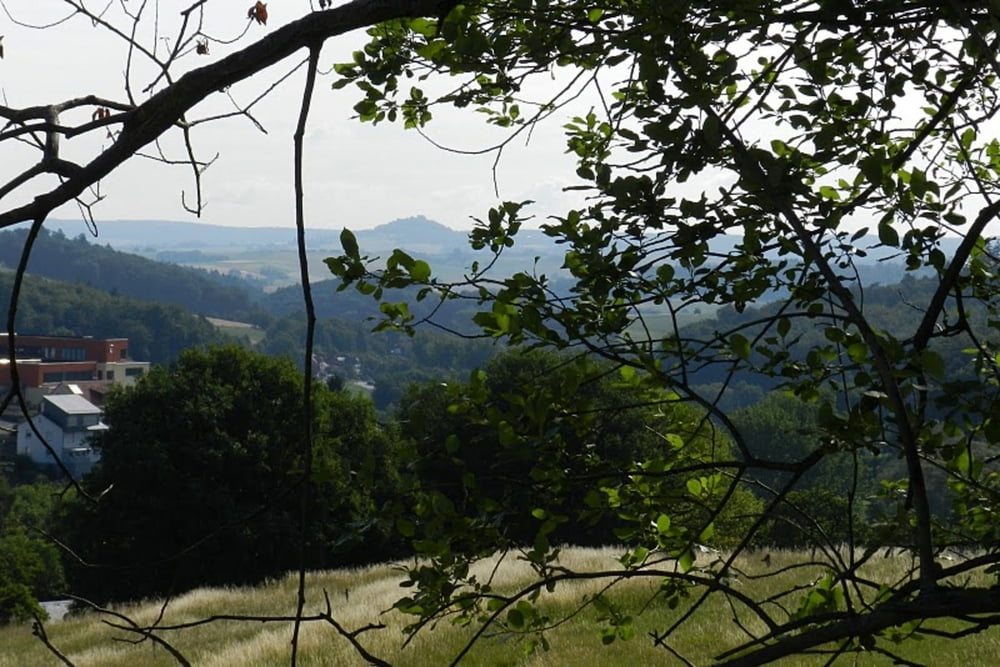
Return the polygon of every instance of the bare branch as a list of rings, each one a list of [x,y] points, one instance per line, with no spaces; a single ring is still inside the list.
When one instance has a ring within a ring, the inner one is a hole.
[[[128,113],[123,123],[123,128],[113,144],[87,164],[76,174],[54,189],[40,194],[29,204],[0,212],[0,229],[28,220],[43,219],[53,210],[79,196],[85,189],[111,173],[136,152],[159,137],[171,127],[182,120],[188,111],[214,93],[246,79],[281,61],[300,49],[323,43],[326,39],[391,19],[436,15],[438,2],[431,0],[356,0],[329,10],[311,14],[281,27],[255,43],[214,63],[191,71],[154,94],[151,98]]]

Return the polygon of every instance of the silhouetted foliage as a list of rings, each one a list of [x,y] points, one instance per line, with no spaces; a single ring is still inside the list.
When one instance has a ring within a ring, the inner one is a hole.
[[[625,486],[637,462],[648,462],[652,468],[702,466],[709,471],[713,461],[731,458],[731,444],[722,433],[711,428],[701,413],[618,373],[611,365],[536,351],[512,351],[493,359],[467,382],[434,382],[410,387],[395,414],[401,431],[413,446],[407,464],[424,496],[410,521],[424,525],[451,515],[475,517],[485,530],[462,549],[494,549],[496,540],[513,545],[537,544],[540,527],[547,542],[593,545],[636,541],[635,521],[604,512],[602,494],[615,493],[620,512],[633,518],[653,512],[654,522],[663,507],[670,507],[676,525],[692,531],[710,518],[703,505],[691,499],[682,483],[662,485],[637,498],[610,490]],[[719,535],[740,536],[750,526],[730,512],[721,518]],[[742,511],[748,516],[754,503],[747,489],[735,489]],[[734,545],[739,539],[705,536],[706,542]],[[724,494],[729,486],[719,479],[713,493]],[[437,508],[432,520],[428,506]],[[536,440],[543,429],[546,438]]]

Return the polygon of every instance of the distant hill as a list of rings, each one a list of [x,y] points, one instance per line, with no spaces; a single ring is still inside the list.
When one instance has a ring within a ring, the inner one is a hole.
[[[93,236],[92,229],[79,220],[49,220],[47,224],[51,229],[60,229],[68,238],[83,234],[92,242],[149,256],[165,253],[195,250],[212,254],[222,251],[258,249],[277,250],[295,250],[295,230],[289,227],[234,227],[200,223],[154,220],[126,220],[104,221],[97,224],[97,237]],[[467,250],[468,231],[456,230],[420,215],[390,221],[371,229],[352,229],[363,250],[380,252],[401,247],[409,252],[439,254],[450,252],[456,249]],[[307,241],[312,250],[340,250],[340,229],[307,228]],[[518,236],[524,250],[552,252],[556,246],[539,230],[523,230]]]
[[[155,261],[88,242],[87,237],[82,234],[75,238],[66,237],[61,231],[51,232],[43,229],[33,249],[27,270],[30,274],[64,282],[85,285],[116,295],[181,306],[201,315],[244,321],[260,321],[264,313],[255,304],[256,296],[250,284],[220,275]],[[0,232],[0,265],[12,269],[17,266],[27,232],[24,228]]]
[[[339,280],[330,279],[312,282],[312,295],[317,318],[335,318],[353,323],[365,323],[369,329],[374,326],[374,322],[382,319],[378,301],[353,289],[338,291]],[[421,302],[417,302],[418,287],[402,289],[386,289],[383,295],[384,300],[395,302],[407,302],[411,313],[419,320],[434,311],[434,322],[460,333],[468,335],[479,333],[479,329],[473,325],[472,318],[477,308],[472,300],[453,300],[440,304],[436,299],[427,299]],[[301,288],[297,285],[279,289],[265,296],[260,305],[271,315],[277,317],[286,317],[303,311]]]
[[[201,223],[155,220],[125,220],[103,221],[97,224],[97,236],[93,237],[93,230],[79,220],[49,220],[47,224],[54,229],[61,229],[65,235],[74,237],[82,233],[95,243],[106,244],[120,250],[141,250],[145,252],[164,250],[183,250],[240,246],[268,246],[293,248],[295,243],[294,229],[283,227],[232,227]],[[317,240],[331,243],[337,241],[339,232],[328,230],[317,230]]]
[[[440,254],[465,245],[467,241],[467,232],[454,230],[444,225],[421,216],[395,220],[368,230],[353,230],[363,251],[370,249],[381,251],[401,248],[412,254],[419,254],[423,253]],[[339,237],[335,248],[340,249]]]
[[[62,230],[67,236],[88,235],[95,242],[109,245],[120,250],[133,250],[148,254],[164,251],[190,250],[211,251],[218,249],[249,249],[294,250],[296,246],[295,229],[288,227],[234,227],[198,223],[154,220],[122,220],[101,222],[97,224],[98,236],[92,238],[92,231],[81,221],[51,220],[48,225]],[[422,246],[434,246],[435,250],[454,247],[458,243],[464,243],[467,232],[454,230],[420,215],[390,222],[369,230],[353,230],[363,247],[380,250],[402,247],[419,252]],[[307,228],[307,240],[312,249],[339,249],[341,229]]]
[[[186,222],[123,220],[98,223],[98,242],[162,261],[191,265],[215,272],[217,280],[224,272],[232,272],[233,285],[245,285],[236,279],[252,277],[255,288],[269,291],[297,283],[299,274],[294,229],[276,227],[260,228],[232,227]],[[493,259],[488,251],[473,252],[468,243],[468,232],[456,230],[418,215],[388,222],[372,229],[353,230],[363,255],[386,257],[395,247],[429,261],[437,278],[448,281],[463,279],[473,262],[484,265]],[[506,276],[518,271],[530,271],[554,277],[560,273],[566,247],[555,243],[541,231],[526,229],[518,233],[516,244],[506,250],[494,267],[493,276]],[[879,243],[876,237],[864,236],[853,242],[860,252],[855,257],[855,267],[863,285],[897,283],[906,274],[903,253],[891,254],[884,249],[870,250]],[[308,229],[309,259],[315,281],[321,281],[329,276],[321,260],[341,251],[340,230]],[[234,305],[218,311],[222,297],[214,296],[207,302],[178,301],[199,313],[232,319],[248,319],[233,311]],[[56,221],[48,224],[62,229],[66,235],[92,239],[81,221]],[[735,236],[722,236],[712,241],[713,251],[720,253],[730,251],[740,240]],[[951,255],[959,239],[946,238],[941,242],[944,252]],[[272,312],[283,312],[289,307],[271,302],[266,307]],[[141,298],[149,298],[144,294],[134,294]],[[59,279],[72,279],[60,274]]]
[[[295,250],[295,231],[289,227],[234,227],[201,223],[155,220],[126,220],[104,221],[97,224],[98,235],[93,238],[91,229],[80,220],[51,220],[46,224],[53,229],[61,229],[66,236],[73,237],[84,234],[91,242],[152,256],[161,252],[196,250],[210,254],[248,249]],[[448,254],[457,251],[472,254],[467,245],[468,231],[456,230],[420,215],[390,221],[370,229],[352,229],[363,251],[381,252],[401,247],[411,253]],[[564,249],[539,230],[524,229],[519,232],[512,253],[561,254]],[[312,250],[340,250],[340,229],[307,228],[307,240]],[[716,251],[726,251],[738,242],[738,237],[726,235],[712,242]],[[865,236],[855,242],[857,247],[864,249],[877,243],[877,237]],[[862,262],[884,261],[889,254],[882,251],[863,258]],[[955,248],[958,239],[945,239],[942,244],[946,254]]]

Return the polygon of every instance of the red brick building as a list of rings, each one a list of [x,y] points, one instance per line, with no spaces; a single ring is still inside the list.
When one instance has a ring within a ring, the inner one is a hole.
[[[16,359],[20,384],[29,403],[38,403],[47,390],[64,383],[77,384],[84,388],[94,384],[104,388],[109,384],[132,384],[149,369],[149,363],[128,359],[128,338],[105,338],[15,335],[13,351],[6,333],[0,335],[0,390],[8,390],[11,385],[11,357]]]

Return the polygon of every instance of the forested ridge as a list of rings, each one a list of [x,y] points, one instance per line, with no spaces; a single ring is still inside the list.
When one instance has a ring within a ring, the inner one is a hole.
[[[224,338],[198,315],[243,318],[262,327],[264,337],[253,347],[268,354],[284,356],[300,362],[305,329],[301,319],[301,288],[293,285],[265,295],[252,283],[233,276],[223,285],[205,271],[147,259],[55,233],[42,232],[32,261],[18,317],[18,330],[27,334],[121,336],[130,338],[134,358],[161,363],[170,362],[183,348],[221,342]],[[425,325],[413,336],[388,332],[375,336],[370,332],[381,312],[376,302],[352,290],[338,291],[339,280],[317,280],[312,287],[317,315],[316,351],[325,358],[350,357],[334,373],[375,384],[377,405],[383,410],[400,397],[409,381],[463,376],[496,352],[488,338],[461,339]],[[889,329],[903,330],[916,324],[933,291],[933,278],[906,275],[901,283],[863,284],[866,308]],[[416,302],[417,287],[386,290],[386,300],[411,303],[411,312],[417,321],[433,313],[435,324],[468,335],[474,334],[475,299]],[[741,313],[730,306],[715,310],[684,326],[685,335],[697,338],[772,316],[780,306],[766,302],[756,306],[752,303]],[[741,390],[727,393],[726,405],[733,408],[746,407],[761,401],[776,382],[760,374],[739,372],[729,380]],[[787,345],[787,354],[803,358],[824,336],[823,324],[796,323],[794,341]],[[728,372],[718,364],[692,370],[689,382],[706,390],[726,379]],[[25,230],[0,232],[0,262],[16,262],[16,242]],[[961,343],[942,340],[935,343],[951,364],[963,362]],[[883,279],[899,274],[899,265],[888,262],[872,265],[862,275]],[[549,287],[556,294],[569,294],[569,282],[556,276]],[[11,273],[0,271],[0,285],[9,289]],[[0,305],[6,308],[9,292],[3,292]],[[354,374],[355,363],[361,365],[361,374]]]
[[[83,234],[70,239],[60,231],[52,232],[42,229],[36,241],[27,268],[28,274],[81,285],[140,300],[181,306],[199,315],[259,323],[266,317],[254,302],[261,292],[245,280],[236,280],[223,275],[151,260],[92,242]],[[22,248],[28,233],[26,229],[0,231],[0,265],[13,269],[20,263]]]
[[[260,326],[265,334],[254,349],[300,361],[304,335],[301,287],[292,285],[266,294],[252,281],[149,259],[96,244],[82,235],[73,238],[43,229],[29,263],[29,275],[45,277],[57,282],[30,280],[17,325],[22,333],[130,337],[135,358],[167,363],[184,347],[223,340],[208,324],[183,312],[248,322]],[[340,291],[337,279],[316,279],[312,288],[319,323],[315,349],[324,358],[350,357],[335,373],[376,385],[375,403],[383,410],[400,397],[408,381],[464,374],[494,354],[489,341],[461,340],[425,325],[414,338],[401,334],[370,335],[374,320],[382,316],[378,303],[352,290]],[[908,275],[899,261],[868,262],[857,265],[869,309],[878,309],[878,319],[899,328],[914,324],[933,287],[931,278]],[[474,337],[475,293],[468,293],[465,299],[416,301],[417,286],[386,290],[385,300],[408,303],[415,322],[433,314],[435,326]],[[698,338],[715,329],[724,330],[774,313],[777,307],[764,303],[740,313],[728,306],[684,326],[687,334]],[[732,380],[741,390],[728,393],[723,402],[729,407],[746,407],[760,401],[776,382],[759,374],[739,373]],[[15,267],[26,230],[0,231],[0,264]],[[823,338],[822,326],[797,326],[795,343],[789,346],[788,354],[806,354],[812,344]],[[728,373],[719,366],[704,366],[691,372],[691,385],[709,389],[723,380]],[[561,297],[570,295],[571,281],[558,273],[550,278],[549,291]],[[962,345],[940,341],[936,345],[955,357]],[[763,294],[762,301],[771,302],[778,294]],[[387,230],[406,221],[383,225]],[[893,281],[903,274],[904,283]],[[357,363],[362,373],[352,372]]]
[[[130,340],[130,356],[135,360],[166,364],[186,348],[223,342],[223,338],[205,318],[177,305],[153,301],[147,301],[112,293],[78,283],[66,283],[30,275],[25,278],[18,306],[16,325],[18,333],[35,335],[124,337]],[[0,307],[8,308],[14,272],[0,268]]]
[[[130,337],[135,358],[168,363],[186,346],[203,345],[224,340],[209,324],[183,311],[249,321],[262,327],[263,337],[253,348],[268,354],[285,356],[300,363],[304,332],[301,286],[290,286],[265,294],[251,282],[232,276],[225,281],[202,270],[160,262],[93,244],[84,237],[68,238],[59,233],[42,232],[29,269],[54,281],[29,280],[17,323],[23,333]],[[335,366],[331,372],[344,379],[369,382],[375,386],[374,400],[381,410],[397,402],[409,382],[463,376],[496,353],[488,338],[462,339],[425,325],[413,336],[388,332],[371,336],[374,320],[382,315],[377,302],[352,290],[338,290],[338,279],[319,279],[312,286],[318,320],[315,351]],[[861,264],[858,289],[863,288],[866,308],[889,329],[902,330],[914,326],[933,291],[933,278],[908,275],[897,261]],[[474,334],[475,296],[442,302],[416,300],[417,286],[386,290],[385,300],[410,303],[410,311],[417,322],[433,313],[435,325],[470,336]],[[777,295],[764,295],[765,302],[738,312],[731,306],[707,311],[705,316],[684,326],[685,335],[698,338],[773,315],[779,306],[770,303]],[[759,373],[737,372],[728,382],[740,390],[727,392],[722,402],[729,408],[743,408],[761,402],[777,381]],[[787,343],[787,354],[804,358],[816,343],[825,342],[823,323],[796,323],[793,342]],[[688,382],[709,392],[727,379],[728,371],[717,364],[692,369]],[[25,230],[0,232],[0,257],[5,264],[16,260],[16,241]],[[961,356],[962,343],[945,339],[934,342],[951,363],[972,363]],[[570,280],[556,275],[550,280],[551,292],[566,297],[570,292]],[[887,282],[890,278],[903,274],[902,283]]]
[[[683,336],[697,339],[738,330],[747,341],[748,359],[756,370],[741,369],[732,374],[724,364],[706,365],[692,370],[688,381],[709,393],[722,387],[724,381],[733,387],[722,399],[724,405],[729,409],[745,407],[760,402],[770,390],[781,384],[781,377],[765,372],[768,367],[784,360],[813,365],[830,364],[831,372],[836,368],[835,361],[844,346],[843,341],[820,317],[799,317],[790,322],[788,331],[776,350],[766,349],[777,340],[772,332],[767,331],[766,322],[782,312],[780,303],[767,303],[738,310],[731,306],[718,309],[712,318],[706,318],[686,325],[683,329]],[[917,277],[905,274],[901,282],[889,284],[856,284],[855,289],[867,314],[884,330],[890,332],[911,330],[918,325],[933,295],[936,282],[931,276]],[[955,370],[955,380],[973,375],[978,356],[969,349],[968,342],[956,337],[943,336],[934,340],[931,349],[946,367]],[[953,300],[946,313],[951,322],[967,320],[977,335],[988,341],[991,337],[986,312],[980,308],[961,313]]]

